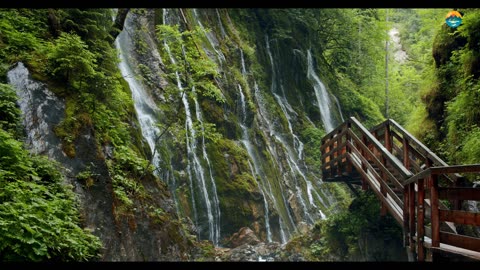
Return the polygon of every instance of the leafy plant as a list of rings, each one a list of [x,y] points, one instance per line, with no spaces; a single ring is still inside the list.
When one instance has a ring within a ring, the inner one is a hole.
[[[16,104],[17,98],[15,91],[10,85],[0,84],[0,129],[7,131],[12,134],[20,135],[20,125],[19,121],[21,112],[20,111]]]
[[[80,221],[76,202],[72,190],[64,184],[58,167],[52,162],[43,157],[38,156],[30,158],[20,142],[13,139],[10,134],[0,129],[0,253],[0,261],[86,261],[97,258],[101,245],[100,239],[89,232],[79,227]]]
[[[61,80],[66,80],[70,86],[76,86],[76,84],[80,83],[88,77],[94,75],[95,71],[97,67],[95,54],[89,51],[88,47],[82,39],[77,35],[73,33],[68,33],[62,32],[48,55],[50,66],[50,73]]]

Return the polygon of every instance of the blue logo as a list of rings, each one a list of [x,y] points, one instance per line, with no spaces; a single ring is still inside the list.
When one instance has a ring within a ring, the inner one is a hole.
[[[446,23],[449,27],[454,28],[458,27],[462,22],[462,15],[457,11],[451,11],[447,14],[446,19]]]

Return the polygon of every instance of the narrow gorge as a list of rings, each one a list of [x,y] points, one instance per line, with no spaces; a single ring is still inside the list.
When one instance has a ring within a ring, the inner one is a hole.
[[[324,182],[321,169],[321,138],[353,115],[371,128],[385,118],[384,66],[384,37],[388,36],[387,25],[378,18],[385,15],[375,9],[290,9],[158,8],[114,9],[77,10],[48,9],[37,11],[39,20],[32,27],[32,34],[21,40],[36,53],[26,57],[9,58],[9,65],[0,66],[6,75],[3,79],[16,93],[23,131],[21,137],[29,154],[46,156],[55,163],[62,175],[62,185],[73,192],[78,207],[80,228],[98,238],[101,244],[96,261],[306,261],[296,244],[312,231],[325,235],[309,238],[311,253],[326,260],[342,260],[318,243],[334,242],[340,250],[354,249],[357,255],[346,259],[367,260],[389,250],[379,251],[391,242],[387,237],[375,239],[371,231],[352,241],[366,250],[359,250],[327,238],[326,230],[347,211],[370,212],[351,202],[358,195],[352,187],[340,182]],[[393,90],[392,114],[404,117],[399,108],[406,98]],[[395,242],[390,249],[399,252],[391,258],[405,261],[400,244]],[[410,56],[405,53],[399,64],[405,64]],[[17,40],[4,38],[0,45]],[[403,51],[397,42],[396,51]]]

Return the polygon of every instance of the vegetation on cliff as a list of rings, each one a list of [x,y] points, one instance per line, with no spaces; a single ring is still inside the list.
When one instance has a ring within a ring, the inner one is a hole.
[[[273,154],[267,151],[271,134],[261,132],[264,124],[258,116],[255,91],[262,89],[265,111],[277,116],[275,125],[283,131],[294,130],[304,144],[304,166],[310,169],[305,179],[316,180],[320,172],[319,146],[325,131],[312,90],[312,84],[305,75],[308,69],[307,51],[313,55],[313,68],[325,83],[330,95],[337,98],[342,111],[335,110],[333,118],[356,116],[369,128],[387,117],[395,119],[451,164],[475,163],[480,161],[479,42],[480,10],[462,8],[463,24],[454,30],[442,23],[447,10],[385,9],[228,9],[205,11],[203,18],[213,26],[205,29],[195,23],[198,15],[188,8],[180,13],[185,21],[175,26],[163,25],[158,18],[164,11],[158,10],[153,34],[162,59],[160,75],[145,64],[137,65],[144,83],[157,91],[155,96],[160,108],[165,141],[157,150],[166,160],[163,165],[179,180],[172,195],[179,197],[179,213],[175,213],[168,184],[157,177],[149,160],[152,154],[143,142],[130,90],[117,67],[119,61],[111,33],[116,33],[112,19],[115,11],[107,9],[0,9],[0,260],[58,261],[78,261],[97,260],[102,247],[100,238],[82,227],[83,222],[75,194],[62,176],[60,164],[41,156],[30,155],[21,141],[24,136],[14,90],[7,83],[7,71],[18,61],[24,62],[35,79],[47,83],[54,93],[65,100],[65,117],[53,130],[61,140],[64,153],[70,158],[83,158],[77,152],[78,140],[87,129],[94,142],[95,159],[104,162],[112,186],[113,210],[118,227],[124,225],[134,231],[144,217],[155,230],[164,230],[162,248],[167,251],[170,244],[179,243],[181,254],[196,247],[200,255],[211,256],[212,244],[197,240],[186,219],[194,215],[191,190],[188,186],[187,158],[177,153],[186,153],[188,135],[185,129],[185,115],[179,113],[181,95],[185,95],[202,109],[204,121],[194,120],[195,139],[202,138],[211,162],[210,173],[217,185],[225,239],[240,227],[251,226],[265,240],[266,212],[277,219],[292,209],[265,209],[259,182],[263,176],[268,181],[282,178],[272,160]],[[329,209],[320,209],[329,214],[329,219],[316,222],[308,236],[293,237],[287,246],[288,251],[303,253],[305,258],[317,261],[351,259],[362,255],[360,242],[366,232],[393,236],[395,242],[400,232],[389,217],[379,218],[378,203],[368,193],[354,199],[342,184],[322,184],[336,200]],[[252,127],[249,134],[256,144],[255,154],[265,160],[258,174],[252,171],[248,153],[238,142],[243,139],[240,121]],[[408,56],[404,63],[392,61],[386,66],[386,57],[395,58],[386,51],[388,31],[398,27],[403,48]],[[270,90],[277,81],[281,83],[292,111],[298,112],[294,121],[287,119]],[[74,177],[86,191],[97,184],[97,173],[93,167],[85,166]],[[140,56],[146,54],[149,45],[136,31],[135,48]],[[244,119],[240,119],[239,95],[237,89],[245,95],[246,109]],[[227,36],[214,45],[206,36],[210,31]],[[186,90],[179,95],[175,80],[177,71]],[[167,44],[178,61],[171,62],[163,42]],[[289,160],[279,154],[281,167],[287,167]],[[147,13],[144,9],[131,9],[131,14],[142,15]],[[277,183],[271,192],[280,198],[280,189]],[[154,76],[162,76],[166,83],[162,86]],[[206,46],[213,55],[208,55],[201,47]],[[111,155],[105,155],[105,148],[113,149]],[[181,255],[182,260],[192,259],[191,255]],[[210,22],[218,15],[219,24]]]

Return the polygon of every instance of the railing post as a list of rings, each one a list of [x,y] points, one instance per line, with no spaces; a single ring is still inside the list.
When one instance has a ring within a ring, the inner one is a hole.
[[[408,224],[409,226],[409,219],[408,221],[409,215],[408,216],[409,202],[409,185],[403,187],[403,201],[404,205],[403,210],[403,245],[404,247],[408,246],[409,240],[408,233],[409,235],[409,229]]]
[[[430,184],[431,216],[432,238],[432,247],[439,247],[440,241],[440,234],[439,213],[439,209],[438,186],[438,175],[434,174],[432,174],[430,178],[431,182]]]
[[[362,176],[362,190],[367,190],[368,188],[367,180]],[[362,159],[361,164],[362,171],[366,172],[367,170],[366,163],[365,165],[363,160]],[[367,145],[367,140],[365,136],[366,135],[362,135],[362,142],[366,147]],[[362,149],[360,150],[363,157],[365,157],[365,151]]]
[[[387,191],[385,187],[386,184],[387,186],[387,174],[382,171],[381,171],[380,175],[381,177],[380,182],[381,180],[380,187],[380,191],[382,195],[386,198],[387,196]],[[382,199],[381,206],[381,216],[385,216],[387,214],[388,210],[386,203],[382,202],[384,201]],[[386,159],[383,154],[381,157],[381,161],[383,166],[386,167]]]
[[[385,186],[386,185],[387,185],[386,177],[387,177],[385,173],[382,170],[381,175],[381,177],[380,182],[381,180],[380,186],[380,190],[382,195],[386,198],[387,196],[387,192]],[[387,214],[388,210],[386,203],[383,202],[383,199],[381,202],[381,210],[380,212],[381,216],[385,216]],[[384,160],[382,163],[385,164]]]
[[[453,209],[456,210],[461,210],[462,208],[463,200],[461,200],[455,199],[457,200],[453,200],[452,205],[453,203]],[[464,176],[457,178],[454,183],[454,187],[460,187],[464,186]]]
[[[403,226],[404,228],[404,246],[408,245],[409,243],[409,239],[408,234],[410,233],[409,226],[409,221],[410,199],[410,192],[414,193],[412,189],[412,191],[410,190],[411,184],[410,184],[406,186],[405,185],[403,194],[404,202],[403,216],[404,222]],[[410,162],[409,157],[408,146],[409,148],[408,142],[404,135],[403,140],[403,163],[405,167],[405,168],[409,170]]]
[[[349,134],[351,126],[350,122],[347,122],[346,125],[346,131],[345,138],[347,145],[346,143],[346,147],[347,155],[350,155],[352,151],[348,145],[348,141],[349,143],[351,139]],[[346,169],[348,174],[351,174],[353,170],[351,162],[347,162],[347,167]]]
[[[408,186],[409,197],[408,214],[409,226],[408,224],[409,230],[409,244],[412,252],[415,252],[415,247],[413,239],[416,233],[415,223],[416,219],[415,212],[415,183],[410,183]]]
[[[410,170],[410,166],[409,149],[409,144],[408,140],[404,137],[402,142],[403,146],[403,163],[404,167],[408,170]]]
[[[424,179],[419,179],[417,183],[418,192],[417,193],[417,249],[417,255],[418,261],[423,261],[425,260],[424,237],[425,232],[424,225],[425,210],[424,209],[425,204],[424,199],[425,195],[424,184]]]
[[[390,152],[392,152],[392,139],[390,130],[390,126],[388,122],[386,122],[385,125],[384,140],[386,149]]]
[[[337,175],[341,175],[342,173],[342,160],[340,157],[342,154],[342,148],[340,147],[342,142],[342,136],[340,136],[340,134],[342,131],[342,129],[340,129],[337,133]]]
[[[331,149],[329,146],[329,153],[331,150],[330,156],[329,154],[330,166],[330,176],[334,176],[335,175],[334,166],[334,155],[335,151],[331,151],[334,147],[335,149],[335,142],[333,137],[330,139],[331,143],[330,142]]]

